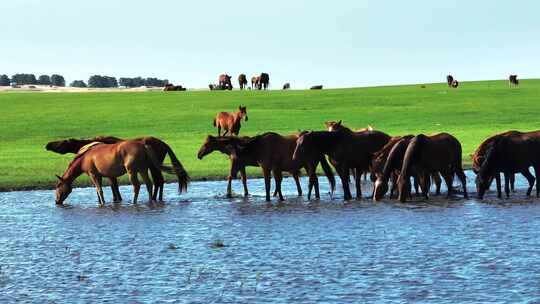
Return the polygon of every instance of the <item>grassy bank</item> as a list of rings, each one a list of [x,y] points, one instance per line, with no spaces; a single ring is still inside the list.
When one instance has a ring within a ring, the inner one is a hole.
[[[249,135],[270,131],[286,134],[302,129],[323,129],[322,121],[342,119],[344,124],[356,128],[363,127],[369,124],[392,135],[415,133],[431,133],[445,131],[454,135],[462,142],[465,166],[470,162],[469,155],[482,140],[491,134],[510,129],[532,130],[540,128],[537,109],[540,102],[540,80],[522,80],[519,88],[509,88],[506,81],[463,82],[458,89],[450,89],[444,84],[428,84],[423,89],[420,85],[307,91],[270,91],[266,92],[244,91],[221,92],[216,91],[180,92],[88,93],[0,93],[0,104],[2,111],[0,118],[0,190],[52,187],[55,181],[54,174],[62,174],[73,155],[61,156],[44,150],[44,146],[48,141],[72,137],[81,138],[99,135],[112,135],[127,138],[148,135],[159,137],[169,143],[194,179],[211,178],[225,178],[228,170],[228,161],[224,155],[214,154],[201,161],[196,158],[196,154],[206,135],[218,133],[211,124],[216,112],[236,109],[239,104],[247,105],[249,121],[242,124],[242,134]],[[261,172],[255,168],[250,171],[258,176]],[[81,178],[78,184],[88,183],[86,178]]]

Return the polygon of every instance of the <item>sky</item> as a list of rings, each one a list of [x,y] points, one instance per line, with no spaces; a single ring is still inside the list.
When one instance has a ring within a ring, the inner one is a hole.
[[[88,80],[89,76],[96,74],[120,77],[158,77],[189,88],[201,88],[216,82],[219,74],[226,73],[236,79],[240,72],[250,76],[266,72],[270,74],[271,89],[279,89],[285,81],[298,89],[320,84],[326,87],[349,87],[438,82],[444,82],[448,73],[460,81],[473,80],[502,79],[511,74],[518,74],[520,78],[540,78],[540,1],[459,0],[445,1],[421,0],[400,1],[378,0],[309,1],[305,0],[235,1],[199,1],[77,0],[5,0],[0,6],[0,74],[30,73],[41,74],[62,74],[68,82],[77,79]]]

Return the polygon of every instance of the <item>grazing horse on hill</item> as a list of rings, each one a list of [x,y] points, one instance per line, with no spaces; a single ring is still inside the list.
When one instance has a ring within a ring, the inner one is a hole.
[[[147,188],[149,199],[153,201],[152,192],[152,182],[148,175],[148,169],[152,172],[161,170],[172,172],[173,169],[159,164],[150,148],[148,146],[136,141],[124,141],[114,144],[98,144],[77,155],[69,165],[67,169],[61,177],[57,175],[59,180],[56,186],[56,204],[62,204],[72,191],[72,184],[75,179],[84,173],[88,174],[96,189],[100,205],[103,206],[105,201],[102,189],[102,177],[116,178],[128,173],[129,177],[134,189],[133,204],[137,203],[140,185],[137,175],[140,174],[145,182]]]
[[[447,75],[446,79],[448,87],[451,87],[454,80],[453,76],[451,75]]]
[[[519,84],[519,80],[517,79],[517,75],[510,75],[509,78],[509,85],[510,87],[515,86],[517,87]]]
[[[239,111],[231,113],[232,112],[219,112],[216,117],[213,121],[213,126],[218,128],[218,136],[221,136],[221,131],[222,127],[225,132],[224,132],[223,136],[226,136],[230,131],[230,135],[238,135],[241,127],[241,121],[243,117],[247,123],[248,119],[247,112],[247,107],[240,105],[238,108]]]
[[[253,76],[251,79],[251,88],[254,89],[259,89],[260,77],[261,76]]]
[[[265,73],[261,73],[259,77],[258,86],[256,87],[260,90],[262,89],[267,90],[270,82],[269,79],[269,74]]]
[[[309,156],[313,157],[316,156],[328,155],[330,160],[341,178],[345,200],[350,200],[352,197],[348,182],[350,170],[354,168],[356,172],[363,172],[368,171],[373,153],[381,149],[389,140],[391,136],[379,131],[371,131],[356,133],[348,129],[343,129],[335,132],[323,131],[313,131],[302,134],[297,140],[296,146],[293,157],[294,160],[302,160]],[[356,174],[355,179],[357,200],[361,197],[360,174]]]
[[[240,74],[238,77],[239,86],[242,91],[247,86],[248,82],[245,74]]]
[[[287,90],[290,89],[290,82],[289,84],[288,82],[283,85],[283,90]]]
[[[315,85],[311,87],[310,86],[310,90],[321,90],[323,89],[323,85]]]
[[[458,81],[454,79],[452,82],[451,87],[453,88],[457,88],[459,86],[459,82]]]
[[[218,79],[218,86],[223,90],[232,90],[233,88],[233,86],[231,80],[231,76],[230,76],[226,74],[221,74]]]
[[[476,182],[479,197],[482,199],[493,178],[497,180],[497,191],[498,197],[501,197],[500,180],[499,174],[503,172],[505,179],[505,192],[507,197],[509,197],[509,185],[512,176],[516,173],[520,173],[525,176],[529,183],[527,194],[529,196],[534,185],[535,179],[529,170],[530,165],[534,168],[536,177],[540,171],[540,131],[525,132],[513,131],[510,131],[493,136],[484,142],[491,140],[484,145],[485,151],[483,161],[477,173]],[[536,195],[540,196],[540,189],[537,182],[536,189]]]
[[[174,153],[170,146],[160,139],[153,137],[141,137],[130,140],[149,146],[156,157],[160,164],[163,164],[165,158],[168,153],[174,173],[177,177],[180,185],[179,192],[185,191],[189,182],[189,176],[183,166]],[[73,138],[65,140],[49,142],[46,146],[46,150],[61,154],[71,153],[80,154],[82,148],[94,142],[98,142],[108,144],[112,144],[125,141],[125,139],[109,136],[99,136],[92,139],[75,139]],[[163,201],[164,178],[160,171],[155,171],[153,177],[155,186],[154,190],[153,199],[157,201],[159,193],[159,201]],[[113,193],[113,201],[122,201],[116,178],[110,177],[111,189]]]
[[[434,174],[438,172],[443,176],[448,189],[448,198],[453,190],[452,184],[455,173],[461,181],[465,198],[467,199],[466,178],[462,168],[462,152],[461,145],[457,139],[448,133],[441,133],[430,136],[420,134],[411,139],[408,145],[403,158],[403,162],[398,180],[398,184],[399,200],[404,203],[410,195],[410,176],[417,174],[420,180],[420,184],[423,190],[423,194],[427,200],[430,187],[430,175]]]

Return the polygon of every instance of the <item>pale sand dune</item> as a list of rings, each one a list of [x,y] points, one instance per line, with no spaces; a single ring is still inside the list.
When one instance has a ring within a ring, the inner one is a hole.
[[[148,87],[126,88],[86,88],[64,87],[59,87],[43,85],[22,85],[16,88],[13,88],[9,86],[0,86],[0,92],[66,92],[68,93],[73,92],[77,93],[90,92],[137,92],[158,91],[162,91],[162,87]]]

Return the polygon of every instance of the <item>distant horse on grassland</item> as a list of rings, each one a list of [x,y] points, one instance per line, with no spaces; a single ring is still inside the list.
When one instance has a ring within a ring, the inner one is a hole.
[[[254,89],[259,89],[260,77],[261,76],[253,76],[251,79],[251,88]]]
[[[230,76],[226,74],[221,74],[218,79],[218,84],[221,89],[226,90],[232,90],[233,88],[233,86],[231,80],[231,76]]]
[[[447,75],[446,79],[447,83],[448,86],[451,87],[454,80],[454,79],[452,75]]]
[[[240,74],[238,77],[238,79],[240,90],[242,90],[247,87],[248,82],[245,74]]]
[[[323,85],[313,85],[315,86],[311,86],[310,89],[311,90],[321,90],[323,89]]]
[[[288,82],[283,85],[283,90],[287,90],[290,89],[290,82],[289,84]]]
[[[261,73],[259,77],[258,86],[256,87],[260,90],[262,89],[267,90],[269,86],[270,83],[269,74],[265,73]]]
[[[515,86],[516,88],[519,84],[519,80],[517,79],[517,75],[510,75],[509,78],[509,85],[510,87]]]
[[[241,127],[241,120],[244,119],[247,123],[248,119],[247,112],[247,107],[240,105],[237,112],[219,112],[216,117],[213,121],[213,126],[218,128],[218,136],[221,136],[221,131],[222,127],[225,132],[224,132],[223,136],[227,135],[228,132],[231,135],[238,135]]]

